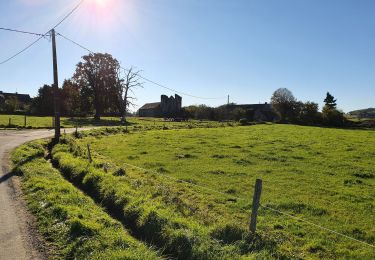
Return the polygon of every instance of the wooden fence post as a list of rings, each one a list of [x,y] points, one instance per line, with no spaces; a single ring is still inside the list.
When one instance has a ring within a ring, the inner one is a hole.
[[[9,118],[8,126],[10,127],[11,125],[11,118]]]
[[[262,188],[262,180],[260,179],[256,179],[255,187],[254,191],[252,207],[252,210],[250,222],[250,232],[255,233],[256,231],[257,217],[258,209],[260,204],[260,200]]]
[[[91,153],[90,149],[90,145],[88,144],[87,144],[88,157],[90,164],[92,161]]]
[[[25,113],[24,118],[24,127],[26,127],[27,123],[27,117]]]

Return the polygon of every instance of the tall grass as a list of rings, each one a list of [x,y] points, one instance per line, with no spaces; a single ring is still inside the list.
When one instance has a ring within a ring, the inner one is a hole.
[[[124,225],[130,229],[136,237],[162,249],[165,254],[181,259],[219,259],[238,258],[242,255],[261,254],[271,256],[275,255],[276,244],[263,237],[251,235],[244,229],[233,224],[213,225],[205,225],[192,217],[181,213],[173,204],[165,201],[166,196],[160,196],[152,192],[147,192],[143,189],[138,189],[141,184],[129,178],[124,170],[120,176],[118,170],[105,172],[81,157],[75,157],[71,152],[79,155],[82,151],[69,141],[70,144],[59,144],[52,151],[53,162],[64,172],[65,177],[93,197],[96,201],[100,201],[116,218],[122,221]]]
[[[118,221],[114,220],[99,207],[89,198],[64,179],[57,170],[52,167],[43,157],[45,152],[43,147],[44,143],[34,142],[20,147],[13,153],[12,159],[16,166],[14,170],[22,176],[22,187],[27,199],[29,209],[35,214],[40,231],[48,242],[50,257],[58,259],[161,259],[159,253],[133,238]]]
[[[205,128],[193,129],[142,131],[129,134],[102,135],[90,136],[77,140],[77,145],[84,147],[90,143],[95,163],[102,166],[103,170],[125,168],[126,178],[132,180],[132,185],[142,193],[151,194],[181,214],[200,224],[214,228],[217,223],[231,223],[245,231],[248,225],[253,187],[256,178],[263,178],[263,188],[261,204],[289,213],[371,244],[375,244],[374,199],[375,193],[374,163],[375,131],[335,129],[286,125],[259,125],[247,127]],[[279,241],[276,250],[282,254],[302,257],[351,258],[373,258],[375,252],[372,248],[278,214],[262,207],[259,212],[258,230],[273,240]],[[226,196],[197,187],[196,184],[228,195]],[[129,163],[147,170],[141,171],[128,166]],[[84,149],[81,156],[86,157]]]

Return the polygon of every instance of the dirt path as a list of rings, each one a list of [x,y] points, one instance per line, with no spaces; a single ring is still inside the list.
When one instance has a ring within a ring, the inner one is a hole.
[[[26,142],[37,139],[51,137],[55,133],[51,130],[24,130],[20,131],[14,130],[0,130],[0,260],[17,259],[17,260],[30,259],[44,259],[45,257],[43,246],[35,230],[35,224],[32,216],[26,209],[25,202],[22,198],[18,183],[19,181],[18,176],[13,176],[10,172],[9,156],[11,151],[18,146]],[[69,129],[65,132],[71,132],[75,129]]]

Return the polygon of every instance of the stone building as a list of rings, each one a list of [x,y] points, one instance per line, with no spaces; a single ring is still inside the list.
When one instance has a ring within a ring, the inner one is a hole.
[[[161,95],[161,100],[160,102],[148,103],[142,106],[138,111],[139,116],[142,117],[157,117],[172,118],[179,117],[181,113],[182,103],[182,97],[176,94],[175,93],[175,97],[171,96],[169,97],[165,95]]]

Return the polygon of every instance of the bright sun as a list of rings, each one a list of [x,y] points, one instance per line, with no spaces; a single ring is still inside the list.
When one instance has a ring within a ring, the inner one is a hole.
[[[117,0],[91,0],[89,1],[88,2],[88,6],[90,10],[91,11],[101,16],[111,14],[109,13],[114,12],[116,8],[118,8],[121,1]]]
[[[105,31],[107,32],[115,30],[119,27],[123,27],[132,25],[133,27],[135,16],[133,10],[133,6],[136,0],[87,0],[82,11],[84,19],[81,19],[80,22],[85,28],[96,32],[101,31]]]
[[[112,1],[109,0],[93,0],[97,5],[101,6],[105,6],[110,2]]]

